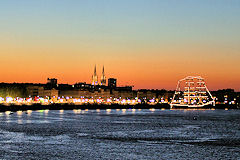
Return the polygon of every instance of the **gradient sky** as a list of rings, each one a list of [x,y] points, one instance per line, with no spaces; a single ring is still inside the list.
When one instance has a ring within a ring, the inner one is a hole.
[[[175,89],[178,80],[189,75],[200,75],[205,79],[210,90],[230,88],[240,91],[240,0],[1,0],[0,5],[0,65],[1,69],[0,82],[30,82],[45,83],[48,76],[58,78],[59,83],[91,82],[91,76],[96,63],[99,78],[104,64],[107,78],[112,77],[118,78],[118,85],[134,85],[136,89],[142,88],[167,89]]]

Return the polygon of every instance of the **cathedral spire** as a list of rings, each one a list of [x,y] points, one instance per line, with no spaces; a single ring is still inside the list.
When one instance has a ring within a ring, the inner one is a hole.
[[[106,79],[104,71],[104,65],[103,67],[101,79],[101,85],[106,85]]]
[[[102,75],[106,75],[104,73],[104,67],[103,65]]]
[[[94,73],[92,77],[92,85],[97,85],[98,83],[98,77],[96,71],[96,66],[95,64]]]
[[[94,72],[94,76],[98,75],[96,73],[96,66],[95,64]]]

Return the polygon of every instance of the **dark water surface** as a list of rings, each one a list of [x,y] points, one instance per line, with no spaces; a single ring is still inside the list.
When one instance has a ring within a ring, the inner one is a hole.
[[[203,111],[175,110],[119,110],[103,110],[101,111],[93,110],[87,111],[34,111],[28,114],[19,112],[9,115],[0,112],[0,159],[98,159],[240,159],[240,110],[207,110]]]

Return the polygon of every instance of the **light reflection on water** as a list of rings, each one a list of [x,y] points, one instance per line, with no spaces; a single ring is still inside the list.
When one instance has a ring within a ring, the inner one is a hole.
[[[27,110],[26,112],[28,116],[31,116],[32,110]]]
[[[73,109],[73,111],[76,115],[78,111],[75,109]]]
[[[48,115],[49,110],[47,109],[45,110],[44,111],[45,115]]]
[[[60,114],[63,114],[64,112],[63,108],[62,110],[59,110]]]
[[[17,114],[19,118],[21,118],[23,113],[23,111],[17,111]]]
[[[106,109],[107,114],[110,114],[111,110],[112,109]]]
[[[135,113],[136,109],[132,109],[132,113]]]
[[[149,110],[152,112],[156,111],[155,110],[155,108],[150,108]]]
[[[74,114],[78,114],[81,113],[81,109],[73,109]]]
[[[22,119],[18,119],[17,122],[19,124],[23,124],[23,120]]]
[[[11,111],[5,111],[5,115],[10,115]]]

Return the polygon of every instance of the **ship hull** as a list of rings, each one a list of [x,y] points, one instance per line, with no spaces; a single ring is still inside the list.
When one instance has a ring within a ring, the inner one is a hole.
[[[215,106],[211,104],[205,105],[181,105],[171,104],[170,107],[172,109],[210,109],[215,108]]]

